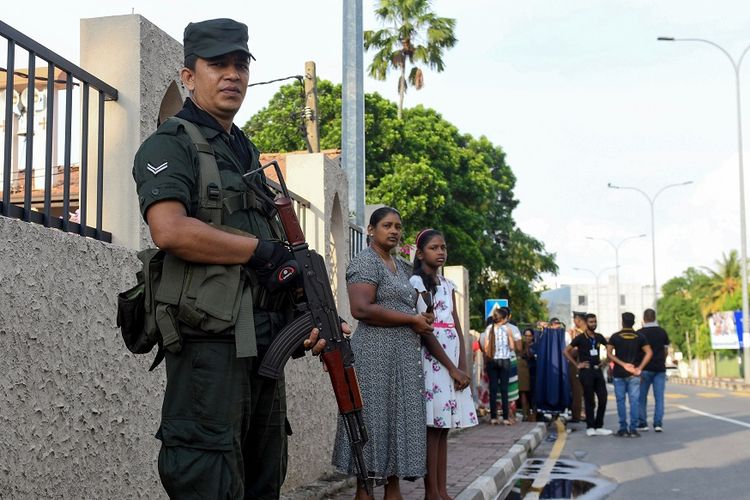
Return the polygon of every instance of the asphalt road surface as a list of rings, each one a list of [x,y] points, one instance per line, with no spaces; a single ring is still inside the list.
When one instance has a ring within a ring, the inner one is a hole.
[[[585,424],[567,424],[568,432],[554,441],[550,439],[537,448],[533,460],[520,470],[509,499],[555,498],[662,499],[750,499],[750,392],[737,392],[667,383],[665,405],[664,433],[655,433],[652,428],[637,438],[621,438],[613,436],[585,436]],[[613,388],[610,384],[605,427],[617,431],[618,423]],[[558,484],[556,495],[548,496],[539,489],[540,485],[555,479],[564,484]],[[653,399],[649,397],[649,422],[653,415]],[[549,460],[550,454],[559,456],[559,460]],[[554,437],[555,425],[551,429]]]

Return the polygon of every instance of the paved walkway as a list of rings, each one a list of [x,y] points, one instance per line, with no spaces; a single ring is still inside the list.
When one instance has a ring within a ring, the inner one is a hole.
[[[455,497],[475,480],[489,469],[522,437],[533,430],[537,424],[520,422],[513,426],[491,426],[487,423],[482,423],[477,426],[449,434],[448,442],[448,491],[451,496]],[[404,499],[409,500],[424,499],[423,481],[420,479],[413,482],[401,481],[401,491]],[[350,500],[354,498],[355,488],[351,486],[325,498],[335,500]],[[383,486],[375,488],[375,498],[383,498]]]

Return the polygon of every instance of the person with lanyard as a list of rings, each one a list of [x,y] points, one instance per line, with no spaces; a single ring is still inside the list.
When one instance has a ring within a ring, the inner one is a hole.
[[[582,386],[585,405],[587,432],[588,436],[611,435],[613,431],[603,428],[603,422],[606,409],[607,393],[606,384],[600,366],[600,346],[607,346],[607,341],[601,334],[596,332],[597,324],[597,318],[595,314],[589,312],[586,316],[586,329],[584,333],[576,336],[564,351],[565,357],[578,368],[578,378]],[[573,349],[577,349],[577,359],[573,357]],[[594,413],[596,405],[596,417]]]
[[[607,347],[608,358],[615,363],[613,377],[619,422],[618,437],[641,437],[636,428],[639,417],[640,385],[640,378],[642,371],[652,358],[652,349],[643,335],[633,330],[635,319],[634,313],[624,312],[622,316],[622,330],[611,335]],[[626,394],[630,404],[630,421],[629,426],[625,402]]]
[[[492,311],[492,322],[480,336],[480,348],[485,356],[485,366],[489,381],[489,400],[491,424],[498,425],[497,412],[497,399],[498,381],[501,395],[503,419],[503,424],[507,426],[512,425],[509,410],[508,385],[511,372],[511,362],[515,349],[515,340],[512,332],[506,325],[508,318],[508,309],[500,308]]]

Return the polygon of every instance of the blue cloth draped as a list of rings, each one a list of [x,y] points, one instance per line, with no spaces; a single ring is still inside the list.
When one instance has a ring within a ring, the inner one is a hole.
[[[540,411],[561,412],[570,406],[571,400],[570,387],[568,379],[568,363],[563,354],[565,347],[565,330],[561,328],[556,329],[546,328],[540,332],[535,332],[535,347],[537,355],[536,368],[536,381],[534,391],[535,404]]]

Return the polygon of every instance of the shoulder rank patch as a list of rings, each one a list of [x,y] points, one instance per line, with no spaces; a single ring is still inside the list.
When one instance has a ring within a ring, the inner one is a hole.
[[[161,171],[165,170],[168,166],[168,162],[165,162],[160,165],[155,167],[149,163],[147,163],[147,167],[146,168],[155,175],[159,174]]]

